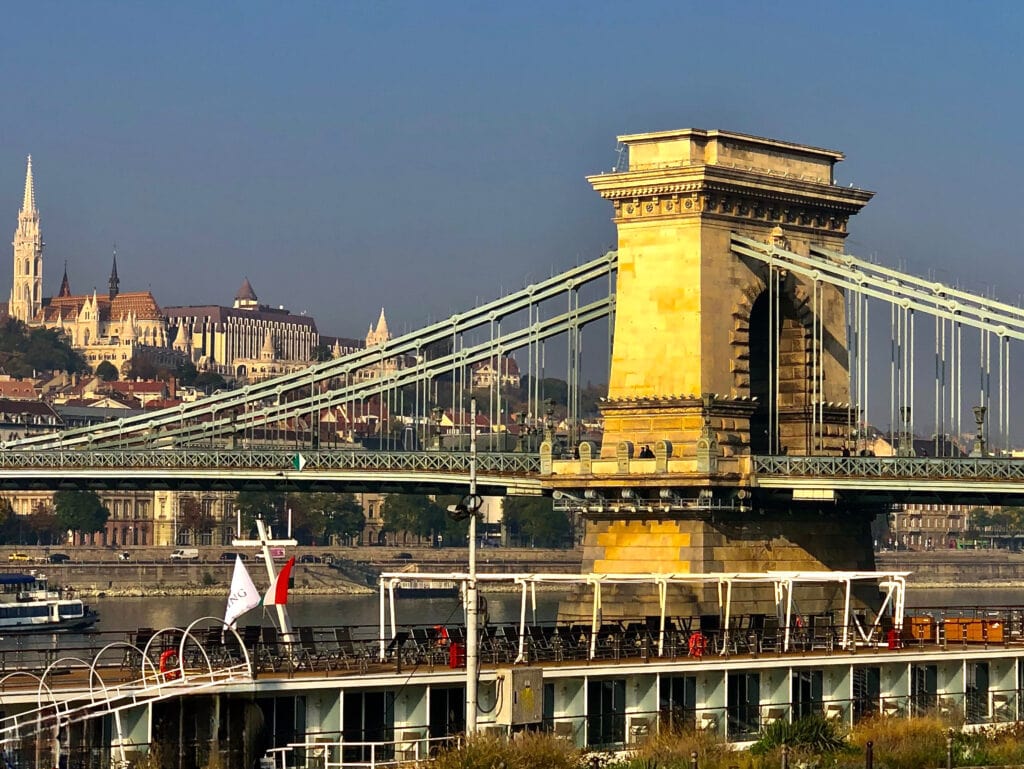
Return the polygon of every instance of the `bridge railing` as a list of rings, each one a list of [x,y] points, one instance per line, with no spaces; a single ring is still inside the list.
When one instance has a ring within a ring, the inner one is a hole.
[[[223,469],[267,469],[291,471],[298,451],[294,450],[168,450],[164,449],[142,450],[56,450],[0,451],[0,470],[52,469],[97,469],[101,468],[187,470],[200,468]],[[466,452],[434,451],[408,452],[352,451],[313,451],[301,450],[305,472],[340,470],[436,472],[469,472],[470,454]],[[485,453],[478,454],[477,469],[479,473],[522,476],[539,474],[541,460],[536,455],[521,453]]]
[[[1001,480],[1024,481],[1024,460],[1011,458],[977,457],[948,458],[832,456],[752,456],[751,461],[753,472],[758,476],[929,479]]]

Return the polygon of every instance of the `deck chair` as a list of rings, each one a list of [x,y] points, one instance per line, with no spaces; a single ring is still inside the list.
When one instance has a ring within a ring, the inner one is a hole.
[[[276,672],[281,669],[287,669],[294,671],[302,660],[301,652],[296,655],[292,644],[282,640],[275,626],[264,626],[262,630],[261,638],[262,642],[262,651],[265,660],[272,670]]]
[[[366,648],[357,646],[351,635],[351,628],[347,627],[334,628],[337,660],[347,668],[355,664],[361,672],[365,672],[369,663],[369,656]]]
[[[299,639],[299,645],[297,649],[293,646],[292,651],[298,666],[314,670],[322,667],[325,672],[331,668],[331,658],[329,652],[325,649],[320,647],[316,639],[314,629],[308,626],[298,627]]]

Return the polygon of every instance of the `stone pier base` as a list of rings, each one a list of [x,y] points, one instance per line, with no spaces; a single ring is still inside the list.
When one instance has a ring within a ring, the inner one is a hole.
[[[692,573],[845,570],[871,571],[875,569],[869,514],[829,509],[797,514],[746,514],[742,519],[682,520],[589,520],[587,524],[583,562],[583,573]],[[602,588],[602,617],[606,620],[635,620],[659,614],[658,594],[655,586],[611,585]],[[719,613],[718,589],[714,583],[704,586],[675,585],[669,586],[667,616],[693,616]],[[794,610],[804,614],[841,610],[844,592],[842,584],[796,586]],[[775,613],[772,587],[735,585],[732,598],[732,614]],[[559,620],[589,622],[591,618],[592,594],[589,587],[579,587],[560,604]],[[876,586],[854,586],[855,605],[876,606],[879,602]]]

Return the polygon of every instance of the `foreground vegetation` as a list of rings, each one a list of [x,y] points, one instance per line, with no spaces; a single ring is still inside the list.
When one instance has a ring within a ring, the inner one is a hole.
[[[442,754],[430,766],[439,769],[577,769],[691,769],[694,753],[699,769],[776,769],[782,765],[783,744],[788,752],[788,766],[804,769],[860,769],[865,766],[866,744],[873,743],[874,769],[917,769],[946,766],[948,741],[951,737],[953,766],[1007,766],[1024,764],[1024,723],[969,733],[960,732],[958,725],[935,716],[910,719],[877,718],[864,721],[848,732],[833,723],[814,717],[791,724],[779,723],[767,728],[750,749],[736,751],[715,735],[697,731],[663,731],[629,753],[614,756],[583,752],[547,734],[525,734],[512,741],[481,736]]]

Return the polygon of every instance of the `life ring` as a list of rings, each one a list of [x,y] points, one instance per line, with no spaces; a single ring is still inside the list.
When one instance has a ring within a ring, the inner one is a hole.
[[[696,632],[691,634],[688,640],[688,648],[690,656],[699,658],[702,657],[706,649],[706,638],[701,632]]]
[[[178,654],[176,650],[172,649],[167,649],[161,655],[159,661],[159,671],[165,680],[174,680],[180,677],[180,672],[178,662]]]

